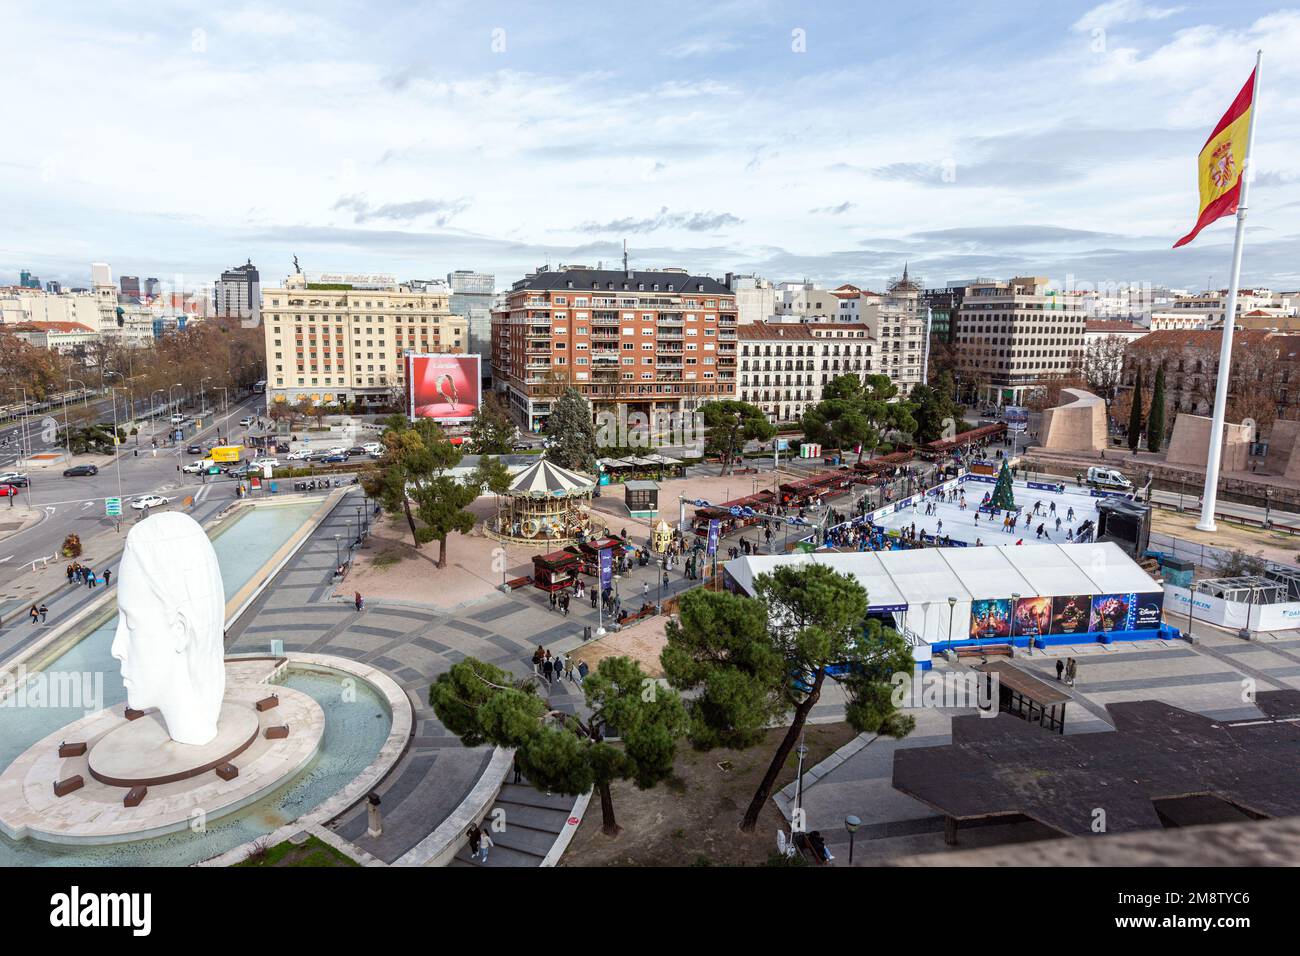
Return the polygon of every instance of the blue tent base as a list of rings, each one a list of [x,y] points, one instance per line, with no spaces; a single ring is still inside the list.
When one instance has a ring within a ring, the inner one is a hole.
[[[1106,644],[1125,641],[1138,641],[1162,639],[1172,640],[1181,638],[1181,631],[1170,625],[1161,623],[1160,628],[1103,632],[1083,632],[1065,635],[1043,635],[1032,638],[1028,637],[969,639],[936,642],[931,645],[932,651],[941,654],[950,649],[977,648],[984,646],[1005,646],[1010,644],[1020,648],[1029,648],[1031,641],[1034,648],[1043,649],[1052,646],[1097,643]]]

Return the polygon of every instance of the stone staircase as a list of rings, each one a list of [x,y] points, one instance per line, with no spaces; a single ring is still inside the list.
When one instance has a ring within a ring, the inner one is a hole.
[[[526,784],[504,783],[482,826],[490,832],[494,843],[486,864],[471,858],[467,841],[459,850],[450,864],[455,867],[539,867],[551,849],[573,811],[575,798],[556,794],[549,795]],[[504,819],[505,829],[499,832],[491,832],[491,823],[494,818]]]

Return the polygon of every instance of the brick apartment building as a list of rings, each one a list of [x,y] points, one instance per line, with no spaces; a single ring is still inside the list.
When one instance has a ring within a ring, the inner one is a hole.
[[[592,406],[593,414],[615,413],[624,405],[628,415],[690,412],[706,401],[733,397],[736,386],[737,311],[735,295],[722,281],[676,269],[653,271],[603,270],[569,265],[553,271],[544,268],[515,282],[492,318],[493,388],[505,399],[514,417],[532,431],[543,429],[555,398],[569,385],[579,390]]]

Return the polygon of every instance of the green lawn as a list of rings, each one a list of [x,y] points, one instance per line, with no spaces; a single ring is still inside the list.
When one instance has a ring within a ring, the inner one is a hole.
[[[235,865],[241,867],[353,867],[361,865],[316,837],[312,836],[304,843],[296,846],[288,840],[269,848],[258,857],[247,859]]]

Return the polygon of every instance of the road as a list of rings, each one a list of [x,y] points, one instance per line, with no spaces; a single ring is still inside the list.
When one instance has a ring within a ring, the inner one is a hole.
[[[43,512],[43,518],[26,529],[0,541],[0,585],[9,582],[42,557],[56,556],[67,534],[75,532],[84,540],[113,527],[114,521],[105,516],[105,498],[119,495],[118,465],[107,464],[93,477],[62,477],[60,468],[44,472],[28,469],[31,485],[20,492],[17,503]],[[123,526],[127,526],[139,514],[129,508],[128,499],[151,493],[175,499],[194,494],[201,500],[234,494],[235,481],[225,478],[202,478],[179,473],[178,467],[196,457],[185,453],[185,445],[217,437],[218,429],[227,419],[222,416],[196,434],[187,435],[181,447],[158,448],[155,456],[147,435],[137,447],[130,438],[120,457],[120,488],[124,503]],[[239,444],[248,431],[237,426],[238,419],[264,407],[265,395],[252,395],[229,408],[230,433],[225,437]],[[0,522],[4,521],[5,504],[0,504]]]

